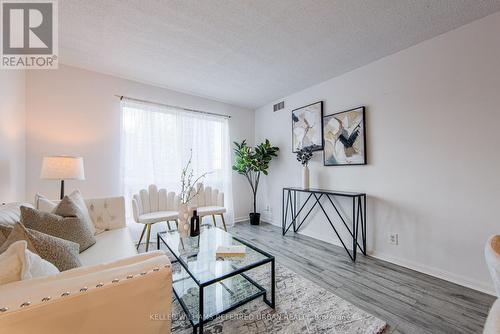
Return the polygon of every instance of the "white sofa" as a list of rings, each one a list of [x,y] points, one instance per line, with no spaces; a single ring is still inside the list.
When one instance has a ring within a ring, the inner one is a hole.
[[[152,252],[138,255],[125,222],[124,197],[114,198],[92,199],[86,200],[90,215],[97,230],[107,229],[96,235],[97,242],[79,255],[83,267],[62,272],[56,275],[0,285],[0,333],[170,333],[171,321],[172,283],[172,270],[167,256],[160,251]],[[19,220],[19,204],[0,207],[0,224],[12,224]]]

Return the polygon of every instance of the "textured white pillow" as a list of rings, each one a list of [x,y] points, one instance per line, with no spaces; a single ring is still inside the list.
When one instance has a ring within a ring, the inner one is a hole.
[[[35,196],[35,203],[36,209],[37,209],[43,212],[48,212],[50,213],[57,205],[57,203],[53,201],[49,200],[49,199],[42,195],[37,193]]]
[[[32,252],[26,248],[25,251],[25,269],[22,276],[22,280],[30,279],[32,278],[48,276],[58,274],[60,271],[51,263],[41,258],[39,255]]]
[[[40,256],[28,250],[26,241],[22,240],[14,243],[4,252],[0,256],[0,284],[4,284],[16,281],[25,280],[38,277],[53,275],[59,273],[59,271],[54,265],[47,261],[40,258]]]

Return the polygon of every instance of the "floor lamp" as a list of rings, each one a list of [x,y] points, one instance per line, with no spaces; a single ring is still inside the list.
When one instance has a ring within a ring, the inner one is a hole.
[[[83,157],[62,156],[50,156],[48,157],[44,157],[43,159],[41,171],[41,179],[59,180],[61,181],[60,198],[61,200],[64,196],[64,180],[85,180],[83,160]]]

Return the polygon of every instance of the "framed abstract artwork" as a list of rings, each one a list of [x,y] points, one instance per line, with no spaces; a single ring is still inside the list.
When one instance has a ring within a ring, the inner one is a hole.
[[[323,149],[323,132],[322,134],[323,127],[322,123],[323,119],[323,102],[321,101],[293,110],[292,113],[292,152],[295,153],[304,148],[308,147],[315,151]]]
[[[325,116],[323,120],[324,150],[323,154],[325,166],[362,165],[367,164],[366,153],[365,112],[365,107],[361,107],[334,114]]]

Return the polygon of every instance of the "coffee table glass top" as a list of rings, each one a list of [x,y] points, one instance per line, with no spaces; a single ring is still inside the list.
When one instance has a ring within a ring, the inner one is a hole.
[[[158,236],[162,239],[169,249],[198,282],[201,284],[216,280],[224,276],[258,263],[269,261],[272,256],[249,245],[235,238],[230,234],[218,228],[214,228],[208,225],[202,227],[199,237],[195,237],[181,238],[177,231],[160,232]],[[244,245],[246,248],[246,254],[242,257],[216,257],[216,250],[218,246],[227,246],[230,245]]]

